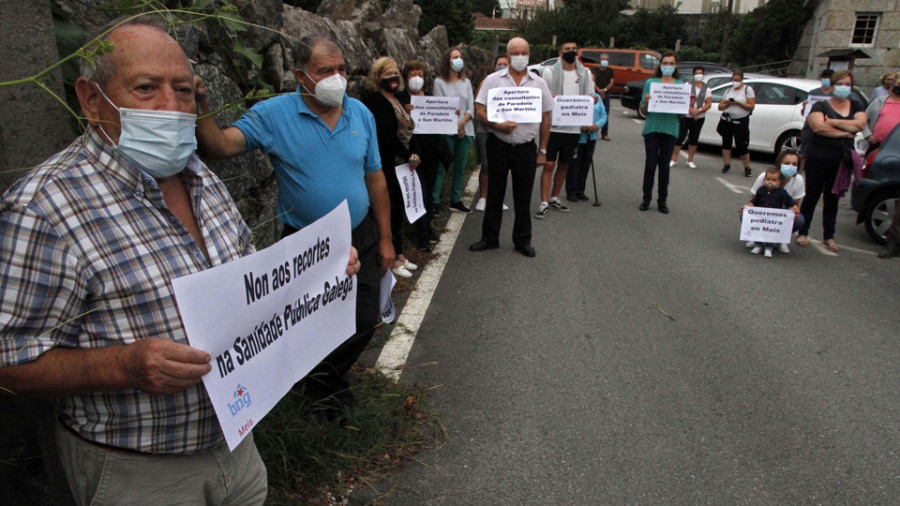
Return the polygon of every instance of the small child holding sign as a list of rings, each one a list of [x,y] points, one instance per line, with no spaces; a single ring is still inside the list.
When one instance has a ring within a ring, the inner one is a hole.
[[[745,207],[760,207],[780,209],[790,209],[794,211],[795,215],[800,213],[799,208],[796,202],[782,186],[784,176],[779,167],[771,167],[766,172],[764,176],[764,185],[760,187],[751,201],[740,209],[742,216]],[[772,258],[773,247],[773,243],[764,243],[761,245],[756,245],[751,251],[752,254],[758,254],[763,251],[766,258]]]

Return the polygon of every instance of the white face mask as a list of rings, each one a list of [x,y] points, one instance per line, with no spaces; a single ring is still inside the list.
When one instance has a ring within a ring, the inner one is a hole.
[[[742,85],[742,81],[732,81],[733,88],[738,88]]]
[[[416,93],[422,90],[424,83],[424,79],[419,76],[415,76],[408,79],[408,86],[409,90]]]
[[[451,61],[451,67],[454,71],[459,72],[463,69],[464,65],[464,61],[460,58],[453,58]]]
[[[315,84],[314,96],[322,103],[327,106],[335,107],[341,105],[348,81],[341,74],[337,73],[322,79]],[[311,80],[315,81],[308,73],[304,72]]]
[[[702,82],[704,75],[702,74],[694,74],[694,81],[700,83],[698,82]]]
[[[159,179],[170,177],[181,172],[197,147],[195,132],[196,114],[169,111],[134,109],[118,107],[109,99],[98,85],[98,89],[103,97],[120,113],[120,136],[115,148],[116,152],[154,178]],[[100,124],[100,130],[112,144],[111,139]]]
[[[529,55],[516,55],[511,57],[511,65],[516,71],[520,72],[524,71],[527,67],[529,62]]]

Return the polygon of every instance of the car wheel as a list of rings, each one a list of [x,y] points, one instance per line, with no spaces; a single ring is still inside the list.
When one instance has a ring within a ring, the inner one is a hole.
[[[864,221],[867,232],[875,242],[882,245],[886,244],[886,234],[891,224],[892,220],[900,202],[900,188],[892,188],[878,193],[870,199],[864,214]]]
[[[646,114],[644,114],[641,110],[640,106],[636,109],[636,113],[639,119],[645,120],[646,118]]]
[[[800,131],[793,130],[786,132],[779,137],[774,147],[775,149],[774,153],[777,155],[783,148],[799,149],[801,144],[801,135]]]

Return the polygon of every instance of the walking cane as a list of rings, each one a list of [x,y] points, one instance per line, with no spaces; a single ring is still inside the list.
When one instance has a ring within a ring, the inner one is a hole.
[[[591,173],[592,177],[595,200],[593,204],[594,207],[598,207],[602,205],[601,204],[598,198],[597,190],[595,173],[594,168],[593,156],[591,156]]]

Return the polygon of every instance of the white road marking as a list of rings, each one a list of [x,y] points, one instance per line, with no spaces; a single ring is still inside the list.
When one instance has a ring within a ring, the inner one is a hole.
[[[717,182],[718,181],[733,192],[739,194],[750,194],[750,187],[748,187],[727,182],[727,181],[720,177],[716,177]]]
[[[434,247],[436,257],[424,268],[394,325],[388,340],[383,347],[375,365],[376,369],[395,381],[399,380],[402,371],[401,367],[406,364],[418,330],[423,320],[466,216],[461,213],[451,212],[445,230],[441,235],[441,240]],[[476,169],[467,182],[465,193],[474,195],[478,184],[478,173]],[[471,201],[464,201],[467,206],[471,206]]]

